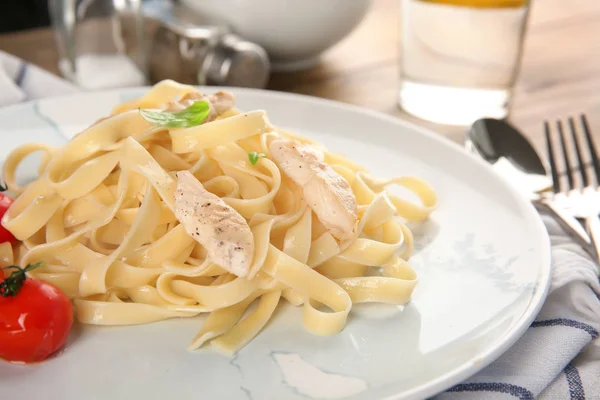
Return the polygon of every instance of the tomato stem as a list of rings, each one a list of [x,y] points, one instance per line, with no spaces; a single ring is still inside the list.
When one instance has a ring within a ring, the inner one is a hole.
[[[8,185],[4,184],[4,185],[0,183],[0,192],[4,192],[8,190]]]
[[[2,270],[7,269],[14,269],[15,271],[8,277],[4,279],[4,281],[0,282],[0,297],[12,297],[16,296],[22,287],[24,283],[27,278],[26,273],[42,265],[43,263],[41,260],[40,262],[33,264],[28,265],[24,268],[15,265],[9,266],[2,268]]]

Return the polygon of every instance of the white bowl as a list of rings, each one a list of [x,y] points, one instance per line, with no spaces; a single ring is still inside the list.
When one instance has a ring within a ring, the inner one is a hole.
[[[184,5],[194,10],[210,21],[227,24],[237,34],[264,47],[271,59],[273,70],[298,70],[308,68],[317,63],[319,55],[345,37],[361,22],[369,7],[371,0],[201,0],[181,0]]]

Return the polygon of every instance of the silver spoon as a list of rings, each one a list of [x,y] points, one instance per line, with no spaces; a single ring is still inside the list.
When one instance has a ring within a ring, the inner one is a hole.
[[[578,241],[589,253],[593,254],[590,238],[581,224],[574,218],[568,215],[540,194],[552,187],[552,179],[548,175],[543,162],[531,144],[524,135],[506,121],[488,118],[476,120],[467,133],[465,140],[465,146],[468,151],[490,163],[495,171],[506,179],[536,206],[550,212],[563,227],[569,235]]]

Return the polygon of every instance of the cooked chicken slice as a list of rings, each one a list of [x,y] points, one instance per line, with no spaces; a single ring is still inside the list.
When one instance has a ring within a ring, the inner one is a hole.
[[[321,222],[333,236],[340,240],[350,239],[354,235],[357,223],[357,208],[356,199],[347,181],[328,165],[322,161],[323,157],[320,151],[309,145],[289,140],[274,140],[269,146],[273,158],[283,172],[297,184],[302,187],[305,200]]]
[[[213,94],[205,95],[199,92],[191,92],[182,97],[179,101],[169,103],[167,110],[173,112],[180,111],[192,105],[194,102],[204,100],[210,104],[210,113],[204,122],[209,122],[215,119],[220,115],[233,107],[235,103],[235,99],[234,95],[228,92],[220,91]]]
[[[254,250],[254,242],[251,230],[246,221],[238,212],[228,205],[219,197],[207,191],[197,179],[188,171],[181,171],[176,174],[177,178],[177,185],[175,195],[175,216],[189,234],[206,249],[209,260],[231,273],[241,277],[246,276],[253,260]]]
[[[219,91],[215,93],[208,96],[208,100],[211,105],[211,113],[209,116],[210,119],[214,119],[219,115],[232,108],[235,104],[235,96],[229,92]]]

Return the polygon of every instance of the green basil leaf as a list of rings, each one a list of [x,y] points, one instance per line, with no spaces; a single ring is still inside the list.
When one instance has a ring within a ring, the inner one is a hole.
[[[252,165],[256,165],[256,164],[260,158],[263,158],[267,156],[263,153],[259,153],[252,151],[253,152],[249,152],[248,155],[249,160]]]
[[[196,126],[202,124],[208,116],[210,112],[210,104],[206,101],[197,101],[185,109],[177,112],[159,111],[155,111],[143,109],[139,110],[143,118],[154,125],[158,126],[162,126],[170,128],[184,128]]]

